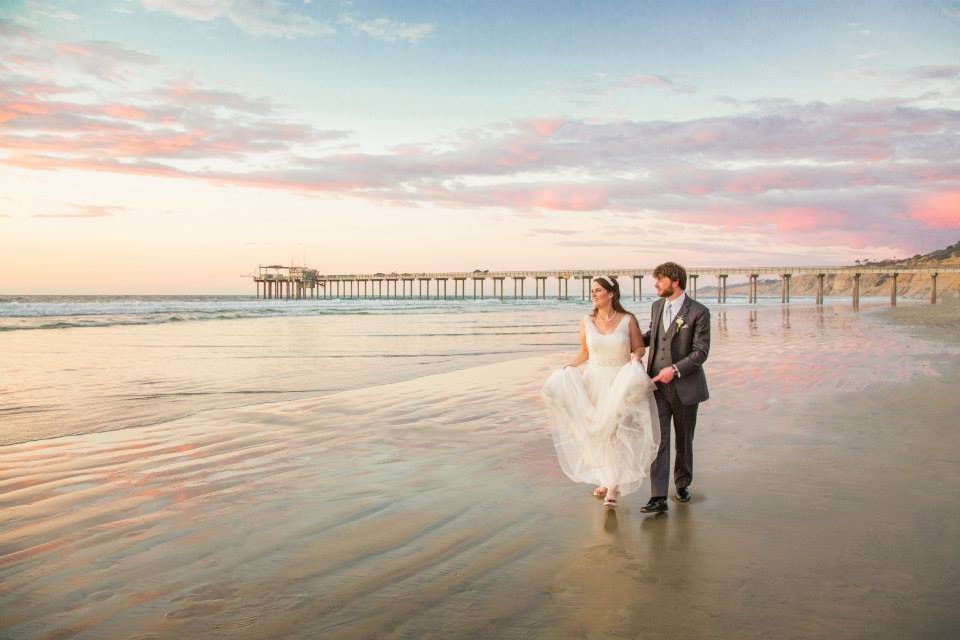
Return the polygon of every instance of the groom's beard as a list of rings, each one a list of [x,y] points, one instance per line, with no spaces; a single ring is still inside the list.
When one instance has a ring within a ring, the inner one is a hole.
[[[675,291],[675,290],[672,286],[663,290],[659,293],[660,297],[668,298],[674,295]]]

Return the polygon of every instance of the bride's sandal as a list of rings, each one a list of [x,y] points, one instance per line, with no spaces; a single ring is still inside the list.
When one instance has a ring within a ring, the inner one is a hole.
[[[608,491],[606,487],[598,486],[593,491],[593,496],[598,498],[602,498],[606,495]]]

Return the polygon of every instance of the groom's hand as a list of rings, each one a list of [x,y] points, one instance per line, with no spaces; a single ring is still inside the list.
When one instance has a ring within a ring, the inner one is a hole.
[[[673,381],[675,375],[675,371],[671,366],[660,371],[652,380],[655,383],[660,383],[667,384]]]

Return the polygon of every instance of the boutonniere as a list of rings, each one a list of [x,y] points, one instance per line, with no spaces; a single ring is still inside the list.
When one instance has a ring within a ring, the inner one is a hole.
[[[683,329],[682,328],[686,325],[685,320],[682,316],[678,316],[675,320],[675,325],[677,330]]]

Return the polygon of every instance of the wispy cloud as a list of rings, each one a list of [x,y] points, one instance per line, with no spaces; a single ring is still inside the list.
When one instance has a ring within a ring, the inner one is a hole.
[[[31,26],[36,26],[45,21],[51,20],[73,22],[78,21],[80,16],[73,10],[74,3],[62,0],[22,0],[19,4],[17,8],[17,16],[20,21]]]
[[[415,44],[436,31],[436,25],[429,23],[414,23],[399,21],[388,17],[362,18],[352,13],[344,13],[335,17],[317,17],[318,9],[307,9],[311,2],[292,3],[279,0],[140,0],[140,4],[146,11],[167,13],[186,20],[209,22],[225,20],[249,35],[261,37],[288,38],[331,36],[337,32],[335,24],[376,39],[388,42],[405,42]],[[129,11],[129,5],[117,5],[114,10]]]
[[[0,19],[0,34],[3,38],[23,40],[29,39],[33,39],[35,34],[35,30],[9,20]]]
[[[251,35],[282,38],[312,37],[334,34],[335,30],[328,22],[320,20],[294,8],[290,4],[276,0],[140,0],[143,7],[149,11],[169,13],[183,19],[208,22],[222,19],[228,21],[241,30]]]
[[[855,55],[857,60],[869,60],[877,58],[881,56],[881,52],[875,49],[871,49]]]
[[[953,80],[960,79],[960,65],[956,64],[949,65],[946,64],[942,65],[926,65],[914,67],[907,69],[904,73],[904,77],[913,80]]]
[[[661,75],[639,74],[623,77],[619,82],[619,86],[625,88],[646,88],[648,87],[662,89],[679,91],[684,90],[679,88],[673,80]]]
[[[55,45],[55,52],[59,62],[74,68],[79,72],[110,81],[116,81],[126,79],[131,70],[148,65],[154,65],[159,61],[151,54],[123,47],[110,42],[98,41],[83,41],[79,42],[62,42]]]
[[[127,211],[126,207],[116,206],[110,206],[91,204],[71,204],[72,211],[60,213],[55,213],[33,214],[32,217],[37,218],[101,218],[108,217],[123,213]]]
[[[114,83],[129,79],[130,74],[158,64],[158,59],[150,53],[128,48],[111,42],[101,41],[54,41],[41,37],[35,29],[0,18],[0,63],[10,72],[5,74],[8,84],[13,74],[21,74],[35,83],[74,74],[81,76],[88,81],[94,79]]]
[[[57,6],[48,2],[43,2],[35,0],[27,0],[25,8],[28,19],[47,18],[72,22],[79,19],[79,15],[74,12],[63,7]]]
[[[949,83],[960,78],[960,65],[952,64],[940,64],[938,65],[923,65],[898,69],[880,69],[873,67],[860,67],[834,72],[833,76],[839,80],[857,80],[883,82],[895,89],[906,88],[916,89],[917,86],[938,87],[945,82]]]
[[[338,23],[351,27],[356,31],[364,33],[373,38],[389,42],[396,42],[403,41],[414,44],[433,33],[436,28],[434,24],[426,23],[408,23],[396,21],[389,18],[382,17],[373,19],[362,19],[349,14],[344,14],[339,17]]]
[[[619,91],[665,91],[686,94],[694,93],[695,89],[690,85],[663,74],[645,73],[623,74],[595,73],[560,83],[553,83],[548,86],[549,90],[564,95],[573,100],[579,100]]]
[[[575,229],[540,228],[529,229],[530,235],[562,235],[564,236],[581,234],[582,231]]]
[[[270,99],[259,97],[253,97],[236,92],[212,89],[191,81],[176,80],[170,82],[154,91],[143,95],[147,99],[166,104],[170,103],[211,108],[218,108],[243,113],[262,116],[266,116],[276,112],[278,105]]]

